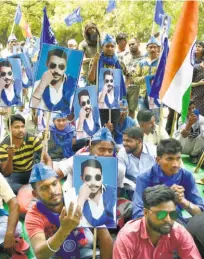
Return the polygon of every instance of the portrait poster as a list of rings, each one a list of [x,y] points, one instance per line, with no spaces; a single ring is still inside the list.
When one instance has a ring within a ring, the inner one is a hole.
[[[97,93],[96,86],[87,86],[89,87],[78,88],[76,91],[74,101],[74,108],[76,131],[76,138],[79,139],[84,138],[88,138],[92,136],[99,130],[101,126],[100,117],[97,100]]]
[[[99,109],[116,109],[120,108],[119,102],[120,96],[121,73],[122,73],[121,69],[100,68],[99,80],[98,97],[98,105]]]
[[[81,51],[69,49],[61,47],[55,45],[43,44],[39,59],[38,65],[35,76],[35,80],[30,102],[30,107],[48,111],[52,112],[61,112],[69,115],[72,111],[73,101],[76,88],[78,83],[78,79],[80,74],[81,66],[83,58],[83,52]]]
[[[21,53],[11,56],[11,58],[21,59],[20,60],[22,76],[22,87],[24,88],[28,88],[28,87],[33,85],[33,79],[32,66],[28,57],[25,53]]]
[[[80,220],[78,227],[111,228],[116,228],[117,223],[116,220],[117,192],[117,185],[118,165],[117,158],[111,157],[106,157],[84,156],[78,155],[80,156],[74,156],[73,169],[73,185],[75,189],[76,193],[76,198],[77,204],[81,205],[82,211],[82,216]]]
[[[162,46],[164,45],[164,41],[167,36],[167,39],[170,32],[171,18],[169,15],[165,14],[163,17],[162,22],[160,29],[161,47]]]
[[[25,55],[29,55],[27,56],[33,61],[31,62],[35,62],[37,59],[37,58],[40,48],[40,38],[35,36],[31,37],[33,38],[27,38],[25,44],[23,48],[23,52],[27,54]]]
[[[22,105],[22,96],[23,98],[22,89],[22,77],[20,59],[8,58],[6,59],[0,59],[0,107],[23,106]]]

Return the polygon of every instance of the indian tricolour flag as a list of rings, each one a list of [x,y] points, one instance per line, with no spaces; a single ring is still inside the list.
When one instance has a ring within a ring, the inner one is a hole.
[[[162,102],[182,115],[182,120],[185,120],[187,115],[189,102],[190,101],[191,87],[193,73],[194,55],[194,48],[197,35],[198,25],[198,15],[199,5],[198,1],[186,1],[183,6],[176,28],[175,32],[173,36],[172,42],[169,53],[165,70],[164,78],[162,84],[159,95]]]

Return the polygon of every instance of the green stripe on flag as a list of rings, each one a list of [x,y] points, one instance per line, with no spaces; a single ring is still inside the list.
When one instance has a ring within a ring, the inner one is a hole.
[[[182,111],[181,115],[183,124],[186,120],[188,112],[189,102],[190,104],[191,92],[191,87],[192,89],[191,85],[190,85],[184,94],[182,100]]]

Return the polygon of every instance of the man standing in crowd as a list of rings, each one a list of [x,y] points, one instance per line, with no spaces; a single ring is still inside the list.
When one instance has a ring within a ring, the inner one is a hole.
[[[129,51],[128,51],[126,47],[127,47],[127,43],[128,35],[124,33],[119,33],[118,35],[117,33],[116,39],[117,47],[115,53],[118,57],[119,59],[124,56],[128,54]]]
[[[42,76],[41,80],[36,81],[34,87],[33,93],[31,99],[31,107],[39,109],[53,111],[60,111],[67,114],[70,114],[72,106],[73,99],[76,86],[77,83],[75,78],[70,75],[65,74],[67,66],[67,54],[63,49],[56,48],[49,51],[48,53],[46,65],[47,65],[48,69]]]
[[[143,130],[144,134],[144,139],[143,139],[145,143],[154,144],[152,145],[157,145],[160,141],[161,140],[169,138],[169,136],[165,129],[161,126],[155,124],[155,117],[153,112],[149,110],[141,109],[143,110],[138,111],[137,118],[137,120],[141,129]]]
[[[42,149],[42,144],[40,139],[26,132],[25,127],[25,119],[20,115],[11,115],[10,123],[8,119],[8,129],[11,122],[11,130],[12,146],[10,140],[10,136],[8,136],[1,142],[0,147],[0,158],[2,173],[5,177],[15,194],[17,194],[22,185],[27,184],[29,180],[32,167],[34,163],[37,152],[40,158],[40,153]],[[51,164],[50,158],[46,152],[44,155],[44,160],[49,160]]]
[[[77,137],[80,138],[84,138],[89,137],[95,134],[99,129],[100,128],[99,115],[98,109],[96,107],[92,107],[90,97],[88,90],[84,89],[78,93],[78,101],[81,108],[79,113],[79,117],[76,121],[76,125]]]
[[[186,225],[187,221],[183,216],[181,210],[184,209],[193,216],[201,213],[204,209],[204,204],[203,200],[199,194],[198,190],[196,186],[195,180],[192,173],[180,167],[181,163],[181,155],[182,147],[179,141],[172,138],[168,139],[162,140],[157,147],[157,157],[156,159],[157,163],[153,167],[142,174],[138,175],[136,187],[133,199],[133,218],[138,218],[142,217],[144,212],[143,209],[144,205],[142,199],[142,195],[144,190],[148,187],[160,184],[164,184],[168,186],[175,192],[177,197],[176,202],[178,214],[178,221],[185,225]]]
[[[113,259],[130,259],[134,258],[141,259],[153,258],[158,259],[167,259],[178,258],[177,255],[182,259],[201,259],[201,257],[191,235],[189,233],[184,227],[175,221],[177,217],[176,205],[177,199],[175,192],[165,185],[159,185],[147,188],[144,192],[142,197],[144,206],[144,217],[137,220],[129,221],[118,234],[114,247],[113,254]]]
[[[26,215],[25,224],[34,251],[37,258],[49,258],[52,256],[59,256],[63,258],[82,258],[91,259],[93,252],[92,248],[93,246],[93,235],[88,228],[86,229],[74,229],[79,225],[80,219],[82,215],[80,206],[78,205],[74,211],[74,204],[71,202],[67,212],[64,206],[64,204],[61,185],[55,172],[45,164],[41,163],[35,165],[32,170],[31,176],[29,182],[31,183],[33,190],[33,194],[38,200],[36,204],[30,209]],[[100,244],[100,258],[105,259],[112,259],[112,241],[106,229],[100,229],[97,236]]]
[[[76,49],[74,50],[78,49],[78,45],[75,39],[69,39],[67,42],[67,47],[71,49]]]
[[[17,39],[15,35],[13,34],[11,34],[8,38],[7,48],[3,49],[1,53],[1,57],[4,58],[8,57],[9,56],[13,55],[14,47],[17,46],[18,42],[17,44]]]

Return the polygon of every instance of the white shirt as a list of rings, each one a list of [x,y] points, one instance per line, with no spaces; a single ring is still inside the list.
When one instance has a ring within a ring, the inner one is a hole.
[[[161,126],[160,131],[159,133],[159,125],[156,125],[155,129],[153,133],[145,134],[144,135],[143,141],[146,143],[154,145],[157,145],[160,141],[161,140],[168,139],[169,137],[168,133],[166,131],[163,126]]]

